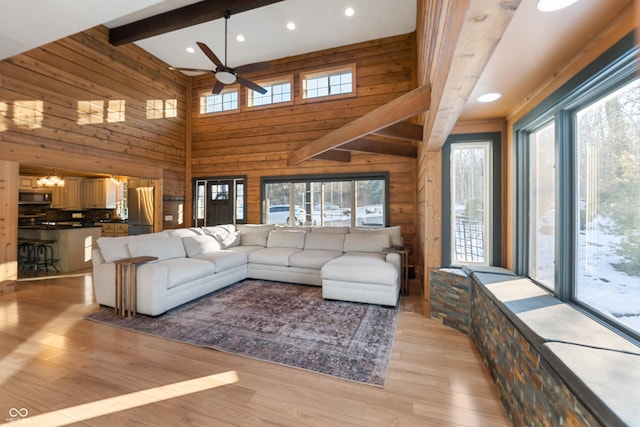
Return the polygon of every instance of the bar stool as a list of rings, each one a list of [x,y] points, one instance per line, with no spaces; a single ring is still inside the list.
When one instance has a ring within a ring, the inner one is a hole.
[[[56,272],[60,272],[57,266],[58,260],[54,256],[54,249],[53,245],[58,241],[55,240],[39,240],[35,248],[35,274],[39,268],[44,268],[47,275],[49,272],[49,267],[52,267]]]
[[[18,262],[19,272],[22,274],[27,274],[36,269],[36,247],[33,239],[18,239]]]

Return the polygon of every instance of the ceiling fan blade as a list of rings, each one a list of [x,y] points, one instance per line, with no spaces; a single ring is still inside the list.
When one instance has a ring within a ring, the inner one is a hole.
[[[249,80],[239,77],[237,77],[237,81],[242,85],[262,94],[266,94],[267,90],[255,83]]]
[[[215,71],[214,70],[206,69],[187,68],[179,67],[169,67],[169,69],[174,70],[182,71],[195,72],[208,72],[215,73]]]
[[[212,89],[212,94],[220,94],[225,85],[219,81],[216,81]]]
[[[220,68],[224,68],[224,65],[220,60],[206,44],[201,42],[195,42],[198,46],[203,52],[216,66]]]
[[[271,68],[270,62],[267,61],[263,62],[258,62],[244,65],[237,67],[233,69],[239,74],[249,73],[267,70]]]

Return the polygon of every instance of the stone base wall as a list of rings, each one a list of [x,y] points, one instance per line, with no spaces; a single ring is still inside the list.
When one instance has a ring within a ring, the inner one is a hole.
[[[527,341],[511,321],[477,283],[472,279],[471,326],[471,336],[485,363],[490,369],[499,389],[500,396],[510,418],[516,426],[597,426],[601,425],[593,416],[578,400],[540,355],[531,343]]]
[[[430,317],[440,321],[445,325],[470,335],[471,329],[471,287],[472,279],[461,269],[433,269],[430,273]]]

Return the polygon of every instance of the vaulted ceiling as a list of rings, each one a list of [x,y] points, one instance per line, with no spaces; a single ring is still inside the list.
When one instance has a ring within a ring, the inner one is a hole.
[[[133,42],[173,67],[210,68],[210,62],[197,48],[193,54],[185,50],[197,41],[205,41],[214,51],[222,52],[224,45],[224,10],[232,10],[229,22],[229,63],[234,66],[310,52],[363,41],[417,31],[423,42],[421,85],[430,84],[430,105],[417,107],[411,113],[419,114],[426,109],[424,138],[430,149],[437,149],[457,120],[472,120],[505,118],[581,46],[632,0],[581,0],[563,11],[543,13],[536,10],[536,0],[393,0],[224,0],[119,0],[82,2],[82,6],[72,0],[45,2],[38,0],[20,0],[4,5],[0,20],[0,60],[102,23],[110,28],[114,43]],[[325,155],[331,140],[334,148],[366,150],[373,144],[365,138],[368,132],[384,132],[384,126],[395,124],[387,120],[373,124],[370,117],[361,121],[357,131],[338,131],[316,146],[316,156]],[[491,104],[482,104],[476,101],[477,96],[488,91],[503,93],[503,98]],[[355,10],[353,16],[345,16],[344,10],[349,6]],[[306,155],[293,153],[289,161],[293,162]],[[285,27],[292,22],[297,28],[292,31]],[[238,33],[245,37],[244,43],[236,40]],[[397,125],[386,133],[398,134]],[[389,149],[379,142],[378,151]]]

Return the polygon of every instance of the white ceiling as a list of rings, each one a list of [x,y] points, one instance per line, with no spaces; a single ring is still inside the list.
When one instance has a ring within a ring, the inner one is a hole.
[[[416,0],[286,0],[268,6],[231,16],[228,22],[228,66],[235,67],[255,62],[271,60],[385,37],[413,32],[416,27]],[[224,18],[213,21],[165,34],[138,41],[138,45],[172,66],[192,68],[215,68],[195,45],[196,41],[205,42],[224,63]],[[187,0],[174,0],[164,2],[149,9],[155,14],[194,2]],[[139,19],[145,14],[136,14],[106,23],[107,27],[119,26]],[[344,10],[350,5],[356,12],[352,17],[345,16]],[[295,23],[296,29],[292,32],[285,27],[290,22]],[[235,39],[238,34],[242,34],[246,40],[240,43]],[[185,50],[190,46],[197,51],[192,55]]]
[[[416,26],[416,0],[287,0],[233,16],[229,19],[228,65],[234,67],[259,61],[270,60],[414,31]],[[523,99],[548,78],[631,0],[581,0],[563,11],[542,14],[535,9],[536,0],[522,0],[505,34],[481,76],[460,118],[467,120],[506,117]],[[4,1],[0,21],[0,60],[101,24],[111,28],[200,1],[196,0],[69,0],[45,1],[39,0]],[[210,69],[213,65],[197,48],[195,41],[205,42],[224,62],[224,19],[214,21],[143,40],[135,43],[172,66]],[[487,91],[497,91],[507,94],[491,105],[474,102],[476,96]],[[347,6],[355,8],[355,15],[349,18],[343,14]],[[293,32],[286,29],[286,24],[291,21],[298,27]],[[241,32],[247,40],[241,44],[235,38]],[[193,55],[186,52],[188,45],[197,49]]]

